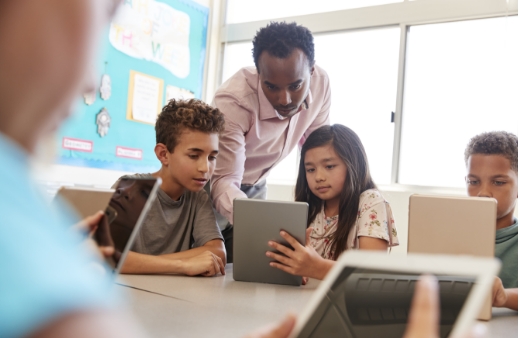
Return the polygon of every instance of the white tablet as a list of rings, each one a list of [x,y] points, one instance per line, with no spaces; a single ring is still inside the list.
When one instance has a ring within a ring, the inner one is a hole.
[[[333,268],[322,282],[303,311],[299,316],[295,328],[290,337],[306,338],[315,337],[346,337],[367,338],[372,337],[401,338],[406,328],[415,285],[420,276],[425,273],[435,275],[439,281],[440,303],[441,310],[440,321],[440,337],[450,337],[459,336],[468,330],[474,322],[500,268],[500,262],[493,258],[481,258],[462,256],[411,254],[407,256],[393,255],[378,252],[356,251],[348,251],[341,255]]]

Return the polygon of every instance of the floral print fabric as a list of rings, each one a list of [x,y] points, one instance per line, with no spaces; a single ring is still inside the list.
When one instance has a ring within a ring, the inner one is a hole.
[[[359,249],[359,237],[364,236],[382,239],[388,242],[389,247],[399,245],[393,214],[389,204],[377,190],[370,189],[363,192],[360,197],[357,221],[350,231],[348,237],[347,249]],[[323,206],[322,209],[310,226],[313,228],[310,237],[310,244],[324,259],[333,259],[334,255],[331,245],[333,235],[337,228],[338,215],[330,217],[325,217]]]

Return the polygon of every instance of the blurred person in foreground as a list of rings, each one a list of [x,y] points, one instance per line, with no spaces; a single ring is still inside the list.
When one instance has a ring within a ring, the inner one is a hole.
[[[38,146],[48,138],[72,112],[74,102],[79,95],[94,89],[94,83],[87,83],[87,73],[94,61],[96,47],[119,2],[114,0],[9,0],[0,2],[0,122],[0,177],[2,189],[0,196],[0,268],[2,275],[0,282],[0,337],[137,337],[142,335],[129,316],[119,309],[117,297],[112,290],[112,280],[108,277],[97,274],[90,267],[99,260],[94,251],[87,249],[84,233],[94,230],[103,214],[97,214],[83,222],[83,231],[73,231],[70,226],[77,222],[70,211],[52,209],[37,188],[30,174],[30,161],[36,154]]]

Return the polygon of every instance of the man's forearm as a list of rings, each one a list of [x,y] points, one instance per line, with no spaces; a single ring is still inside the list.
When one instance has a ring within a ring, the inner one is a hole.
[[[229,223],[233,224],[233,200],[237,198],[247,198],[247,195],[238,188],[235,183],[232,179],[219,179],[212,187],[211,197],[213,201],[216,211],[226,218]],[[240,180],[238,184],[240,184]]]

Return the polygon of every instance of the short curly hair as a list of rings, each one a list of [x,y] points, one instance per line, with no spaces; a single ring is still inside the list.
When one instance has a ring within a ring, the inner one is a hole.
[[[468,144],[465,151],[465,159],[466,167],[468,164],[468,160],[470,156],[475,154],[496,155],[502,155],[510,161],[511,169],[517,173],[518,173],[518,137],[512,133],[504,131],[493,131],[491,132],[485,132],[473,137]]]
[[[165,144],[169,152],[172,152],[178,143],[178,138],[184,129],[188,129],[196,131],[200,131],[206,133],[218,133],[219,135],[223,132],[225,123],[224,115],[218,109],[211,106],[198,99],[182,100],[171,99],[163,108],[157,119],[155,127],[156,135],[156,142]]]
[[[288,57],[292,53],[295,48],[301,49],[307,57],[310,67],[314,67],[314,47],[313,36],[309,29],[295,23],[277,22],[272,22],[265,27],[258,30],[253,40],[253,47],[252,51],[254,62],[259,73],[259,58],[263,51],[267,51],[272,56],[283,59]]]

